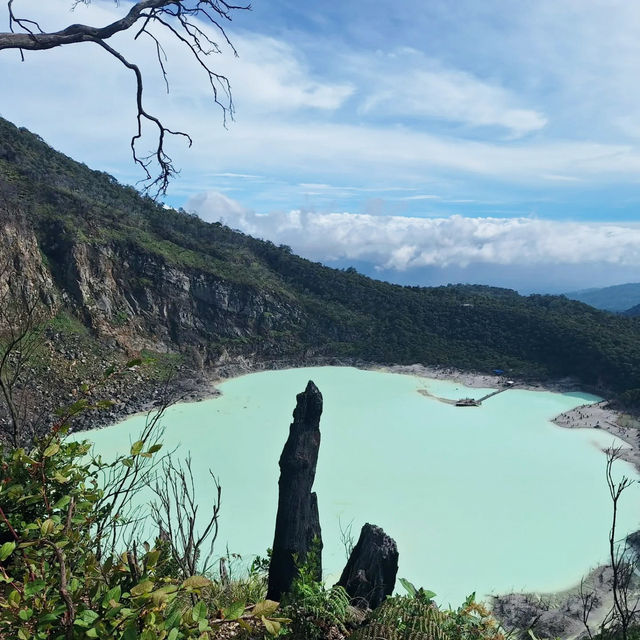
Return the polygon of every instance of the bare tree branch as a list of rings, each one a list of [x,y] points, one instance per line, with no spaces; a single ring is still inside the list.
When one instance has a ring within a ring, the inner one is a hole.
[[[204,573],[210,569],[214,546],[218,533],[218,522],[221,504],[221,487],[216,477],[209,471],[213,483],[214,493],[209,518],[199,530],[198,525],[198,506],[190,457],[188,455],[183,464],[175,465],[170,457],[164,461],[162,471],[154,489],[158,501],[152,505],[152,517],[158,527],[161,537],[165,537],[171,545],[172,556],[185,578],[195,575],[199,571]],[[200,555],[206,547],[207,551],[205,556]]]
[[[635,482],[624,475],[617,483],[613,476],[613,467],[616,461],[622,457],[622,447],[616,447],[607,450],[606,478],[613,506],[612,521],[609,537],[609,546],[610,560],[613,573],[612,593],[614,602],[612,619],[616,629],[620,631],[622,640],[627,640],[630,628],[636,619],[640,605],[640,600],[631,588],[631,583],[634,573],[634,563],[629,560],[626,546],[622,547],[616,537],[617,519],[620,499],[625,490]]]
[[[206,31],[206,27],[213,27],[233,53],[238,55],[225,30],[223,22],[230,22],[234,11],[251,9],[250,5],[234,5],[221,0],[199,0],[193,3],[182,0],[141,0],[133,5],[125,16],[103,27],[73,24],[59,31],[45,32],[35,20],[16,16],[13,0],[8,0],[9,32],[0,33],[0,50],[17,49],[24,61],[24,51],[41,51],[71,44],[90,42],[98,44],[136,76],[137,131],[130,141],[134,162],[145,172],[144,190],[155,197],[165,194],[170,181],[178,172],[165,149],[166,135],[185,137],[191,147],[192,140],[187,133],[173,130],[165,126],[158,117],[150,114],[143,108],[143,75],[139,67],[126,58],[123,53],[105,42],[111,37],[139,25],[134,40],[144,33],[154,41],[158,61],[167,90],[169,86],[165,64],[167,58],[161,42],[151,29],[154,24],[160,25],[191,52],[197,65],[204,71],[212,91],[214,103],[222,109],[224,126],[229,116],[233,120],[234,109],[229,81],[224,75],[215,73],[206,56],[221,52],[221,48]],[[142,123],[145,119],[157,128],[157,143],[153,153],[145,155],[139,153],[137,147],[142,137]],[[75,0],[73,8],[80,4],[90,4],[90,0]]]
[[[119,457],[115,462],[101,469],[102,477],[101,484],[108,488],[97,503],[97,510],[107,512],[108,516],[100,520],[96,528],[95,537],[98,558],[115,553],[123,540],[123,536],[127,536],[131,539],[135,538],[137,525],[144,521],[146,516],[142,507],[134,502],[136,495],[147,487],[151,487],[155,481],[157,472],[166,457],[170,456],[170,451],[160,457],[149,455],[145,451],[159,450],[164,430],[159,423],[172,401],[165,387],[160,405],[147,415],[147,419],[138,441],[141,445],[139,454]]]

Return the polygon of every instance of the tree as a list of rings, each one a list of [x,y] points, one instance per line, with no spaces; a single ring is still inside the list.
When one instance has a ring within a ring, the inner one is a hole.
[[[606,480],[612,503],[612,518],[608,541],[610,565],[612,573],[611,588],[612,603],[600,622],[599,638],[613,637],[628,640],[631,630],[637,626],[640,609],[640,599],[636,575],[638,559],[636,550],[630,548],[628,538],[623,544],[618,538],[618,514],[621,496],[635,481],[624,475],[618,480],[614,479],[613,468],[616,462],[622,458],[622,447],[613,447],[606,450],[607,459],[606,468]],[[580,586],[579,595],[582,607],[581,619],[589,637],[594,637],[588,621],[598,601],[598,595],[594,587],[588,588],[583,580]]]
[[[164,32],[184,45],[191,52],[195,64],[201,68],[211,87],[214,103],[222,109],[224,124],[228,116],[233,119],[234,107],[228,78],[215,72],[207,57],[214,53],[221,53],[221,47],[212,37],[210,28],[217,32],[222,42],[238,55],[225,30],[224,23],[230,22],[234,11],[250,9],[250,5],[236,5],[220,0],[141,0],[135,3],[123,17],[110,24],[100,27],[78,24],[73,24],[59,31],[46,33],[35,20],[18,16],[14,7],[15,0],[8,0],[9,32],[0,32],[0,50],[18,49],[24,61],[24,51],[41,51],[67,45],[88,42],[97,44],[133,73],[136,83],[137,129],[130,142],[134,162],[142,168],[145,174],[145,190],[157,196],[165,193],[171,179],[177,172],[172,160],[164,149],[167,135],[184,137],[191,147],[192,140],[188,133],[168,128],[159,118],[146,110],[143,101],[143,75],[141,69],[107,41],[118,33],[134,29],[136,41],[142,34],[152,40],[167,89],[169,85],[165,66],[166,54],[157,32]],[[157,129],[157,145],[150,155],[141,155],[138,149],[145,121]],[[73,0],[73,6],[90,4],[91,0]]]

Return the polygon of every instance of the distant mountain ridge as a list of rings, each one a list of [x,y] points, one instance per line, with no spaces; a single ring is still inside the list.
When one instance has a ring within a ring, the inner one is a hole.
[[[71,393],[110,359],[149,354],[162,362],[179,362],[183,373],[225,371],[235,362],[305,364],[323,361],[438,365],[486,372],[500,367],[513,377],[542,380],[570,376],[607,395],[640,387],[640,326],[634,319],[608,314],[561,296],[521,296],[512,290],[476,285],[454,285],[430,288],[406,287],[373,280],[352,270],[332,269],[294,255],[289,248],[258,240],[217,223],[209,224],[183,211],[168,210],[102,172],[93,171],[48,147],[39,137],[0,118],[0,256],[7,256],[14,285],[36,291],[57,319],[47,341],[63,367],[53,375],[50,370],[36,389],[53,399],[52,384]],[[133,410],[128,401],[142,402],[151,393],[142,371],[136,384],[122,385],[117,392],[124,410]]]
[[[564,294],[568,298],[579,301],[599,309],[616,312],[624,312],[639,304],[640,306],[640,283],[627,283],[608,287],[594,288],[571,292]]]

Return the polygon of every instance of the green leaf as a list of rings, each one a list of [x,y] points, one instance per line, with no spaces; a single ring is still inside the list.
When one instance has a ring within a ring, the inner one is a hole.
[[[57,453],[60,449],[60,445],[57,443],[52,443],[44,450],[43,455],[45,457],[51,457]]]
[[[23,609],[19,611],[18,615],[20,619],[24,621],[28,621],[32,616],[33,614],[33,609],[29,608],[25,609]]]
[[[42,523],[41,528],[41,534],[42,536],[46,536],[53,532],[53,531],[55,527],[55,522],[51,519],[49,518]]]
[[[246,621],[242,619],[238,619],[237,622],[240,627],[250,633],[253,633],[254,631],[253,627]]]
[[[74,414],[78,413],[87,407],[88,403],[88,399],[82,398],[75,402],[70,405],[66,411],[70,414]]]
[[[262,616],[269,617],[277,610],[279,606],[279,602],[271,600],[265,600],[257,603],[254,607],[252,611],[252,615],[258,617]]]
[[[46,587],[46,582],[40,579],[29,582],[24,585],[24,594],[27,596],[31,596],[37,593],[42,590]]]
[[[224,619],[229,620],[236,620],[243,614],[246,607],[246,602],[243,600],[238,600],[223,610]]]
[[[79,613],[75,621],[78,626],[82,626],[87,627],[91,625],[99,618],[99,614],[89,609],[85,609]]]
[[[132,588],[130,591],[131,596],[136,597],[152,591],[154,587],[154,583],[150,580],[144,580]]]
[[[281,627],[280,623],[266,618],[262,615],[261,619],[267,631],[270,635],[277,636],[280,631]]]
[[[198,601],[193,607],[191,613],[192,621],[196,622],[202,619],[206,619],[207,615],[207,609],[206,604],[202,601]]]
[[[14,607],[18,607],[21,599],[21,597],[20,593],[16,590],[12,590],[9,595],[8,598],[9,604]]]
[[[122,459],[122,464],[127,467],[130,468],[132,468],[134,463],[133,464],[133,460],[129,458],[126,458]]]
[[[61,509],[67,506],[71,500],[70,496],[66,495],[61,498],[53,505],[53,509]]]
[[[141,452],[144,445],[144,441],[142,440],[137,440],[132,446],[130,451],[131,455],[137,455]]]
[[[125,629],[122,636],[122,640],[137,640],[138,636],[137,631],[137,627],[136,622],[131,622]]]
[[[145,561],[147,568],[155,567],[160,556],[160,551],[155,549],[148,552],[145,557]]]
[[[142,359],[138,358],[136,358],[126,363],[125,367],[127,368],[131,368],[135,366],[138,366],[142,364]]]
[[[86,636],[92,638],[96,638],[100,637],[98,635],[97,629],[93,628],[91,628],[86,631]]]
[[[107,591],[104,596],[102,601],[102,605],[105,609],[107,606],[114,607],[111,603],[112,601],[117,604],[121,596],[121,587],[122,586],[118,585]]]
[[[150,453],[154,453],[158,451],[162,448],[163,445],[159,443],[157,444],[155,444],[150,447],[148,452]]]
[[[46,613],[39,616],[37,623],[40,626],[59,621],[60,615],[55,613]]]
[[[177,628],[173,628],[169,633],[167,639],[168,640],[176,640],[177,637],[179,632]]]
[[[181,613],[180,609],[174,609],[167,617],[165,621],[164,626],[165,630],[176,628],[177,630],[177,625],[179,625],[181,618]]]
[[[411,582],[404,578],[399,578],[399,580],[402,585],[409,594],[411,597],[415,597],[417,593],[417,591],[415,587]]]
[[[200,588],[208,586],[212,584],[210,580],[203,576],[192,576],[183,581],[182,588]]]
[[[5,542],[0,548],[0,561],[6,560],[16,547],[16,543],[13,541],[9,542]]]
[[[170,601],[174,599],[178,588],[176,585],[167,585],[156,590],[151,593],[151,597],[154,605],[159,606],[165,602]]]

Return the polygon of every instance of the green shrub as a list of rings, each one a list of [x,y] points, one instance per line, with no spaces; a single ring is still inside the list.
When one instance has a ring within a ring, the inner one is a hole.
[[[58,426],[30,450],[0,448],[0,638],[68,640],[91,638],[107,640],[179,640],[190,638],[205,640],[230,621],[252,637],[278,634],[287,619],[274,617],[279,603],[263,600],[262,591],[252,604],[244,597],[219,610],[212,597],[218,587],[211,579],[199,574],[180,580],[172,564],[171,548],[160,539],[156,547],[134,543],[114,554],[110,541],[122,524],[120,493],[136,486],[144,471],[144,464],[155,456],[161,446],[157,443],[149,445],[149,438],[134,443],[129,454],[109,463],[88,455],[89,443],[69,442],[63,438],[64,426]],[[100,480],[105,477],[119,479],[105,485]]]
[[[292,585],[290,592],[283,597],[283,612],[291,621],[289,632],[293,638],[303,640],[319,640],[326,637],[332,627],[343,633],[347,633],[346,625],[353,617],[354,608],[350,606],[350,598],[342,586],[335,586],[327,589],[322,582],[317,581],[320,548],[319,541],[315,540],[306,556],[305,561],[301,563],[296,562],[298,574]]]

